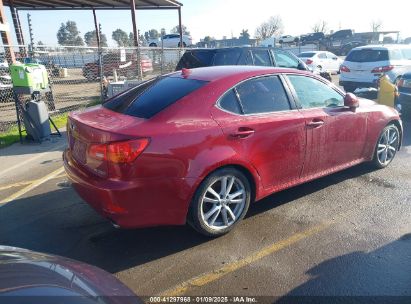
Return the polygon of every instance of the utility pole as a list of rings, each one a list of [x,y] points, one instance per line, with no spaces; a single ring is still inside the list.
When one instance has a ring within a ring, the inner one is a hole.
[[[29,29],[30,43],[29,51],[31,58],[34,54],[34,39],[32,25],[31,16],[28,12],[27,17],[28,25]]]

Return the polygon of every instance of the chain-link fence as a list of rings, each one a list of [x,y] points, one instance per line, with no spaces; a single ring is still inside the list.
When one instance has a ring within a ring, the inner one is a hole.
[[[12,49],[17,61],[24,63],[39,63],[46,67],[48,73],[50,92],[42,94],[41,98],[47,104],[50,115],[56,115],[91,105],[100,103],[102,99],[112,96],[129,87],[133,86],[139,81],[174,71],[179,60],[185,50],[177,48],[161,48],[151,47],[129,48],[104,48],[57,46],[59,47],[39,46],[29,53],[27,46],[17,46]],[[19,100],[18,106],[24,107],[25,103],[31,99],[30,95],[24,95],[14,96],[12,81],[10,75],[9,65],[11,61],[6,54],[11,54],[8,47],[0,51],[0,132],[4,132],[15,126],[17,121],[15,99]],[[285,47],[282,48],[294,53],[319,49],[314,45]]]
[[[174,71],[177,64],[184,51],[180,49],[171,49],[147,47],[135,48],[104,48],[100,49],[88,47],[55,47],[43,46],[35,48],[32,52],[25,51],[28,47],[18,46],[13,48],[17,61],[24,63],[39,63],[46,67],[49,78],[50,91],[41,97],[47,104],[51,115],[56,115],[101,102],[101,98],[107,98],[109,85],[114,88],[122,88],[139,81]],[[15,126],[17,121],[15,100],[9,68],[10,59],[7,55],[7,49],[2,49],[0,53],[0,132],[3,132]],[[19,95],[18,99],[21,106],[32,97]]]

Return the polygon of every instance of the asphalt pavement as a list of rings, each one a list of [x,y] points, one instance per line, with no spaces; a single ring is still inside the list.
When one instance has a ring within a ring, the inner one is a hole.
[[[411,290],[411,121],[405,121],[404,146],[388,169],[374,171],[365,164],[277,193],[251,206],[248,215],[231,233],[216,239],[202,237],[188,227],[165,227],[131,230],[114,229],[109,222],[98,215],[80,199],[67,182],[62,166],[61,155],[65,145],[65,138],[42,144],[19,145],[0,150],[0,244],[60,255],[89,263],[111,272],[140,296],[166,295],[221,296],[275,296],[280,303],[288,296],[397,296],[401,303],[410,303]]]

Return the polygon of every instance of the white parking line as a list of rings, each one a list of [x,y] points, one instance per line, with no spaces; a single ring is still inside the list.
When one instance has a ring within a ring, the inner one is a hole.
[[[51,179],[55,178],[55,177],[64,172],[64,167],[60,167],[60,168],[54,171],[40,179],[37,180],[30,184],[26,187],[17,192],[10,196],[0,201],[0,207],[1,207],[10,202],[20,197],[28,192],[32,190]]]

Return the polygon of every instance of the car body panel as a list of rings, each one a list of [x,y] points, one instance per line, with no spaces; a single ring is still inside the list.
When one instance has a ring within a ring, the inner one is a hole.
[[[7,302],[7,298],[20,297],[30,299],[29,297],[41,297],[45,300],[49,297],[63,297],[65,296],[76,297],[79,303],[101,303],[105,304],[134,303],[142,303],[133,292],[112,275],[96,267],[66,258],[9,246],[0,246],[0,271],[1,275],[0,286],[0,299],[2,298]],[[88,298],[91,301],[84,301]],[[44,303],[50,303],[48,300]]]
[[[121,227],[128,228],[173,224],[180,225],[185,223],[189,206],[197,188],[206,177],[217,169],[227,166],[233,166],[246,173],[254,187],[254,199],[258,200],[272,193],[342,169],[366,160],[371,160],[377,139],[384,126],[391,121],[399,121],[398,113],[393,109],[365,100],[360,100],[360,107],[354,110],[344,107],[331,110],[318,109],[306,111],[293,107],[288,111],[251,115],[235,115],[220,108],[217,101],[223,94],[240,83],[256,77],[296,74],[315,78],[319,81],[327,81],[308,72],[289,69],[248,66],[225,66],[185,70],[165,76],[200,80],[208,83],[169,106],[149,119],[138,118],[115,112],[103,107],[94,108],[82,113],[74,113],[69,115],[68,132],[69,141],[76,137],[84,141],[87,146],[94,142],[100,143],[139,138],[150,138],[149,145],[131,164],[109,164],[108,176],[99,176],[74,157],[75,151],[70,144],[64,155],[64,166],[69,177],[80,196],[102,215]],[[322,130],[310,130],[307,126],[307,121],[318,116],[327,121]],[[242,127],[250,128],[256,131],[246,138],[233,138],[232,134]],[[320,156],[321,166],[316,169],[315,164]],[[286,91],[289,84],[283,81]]]

